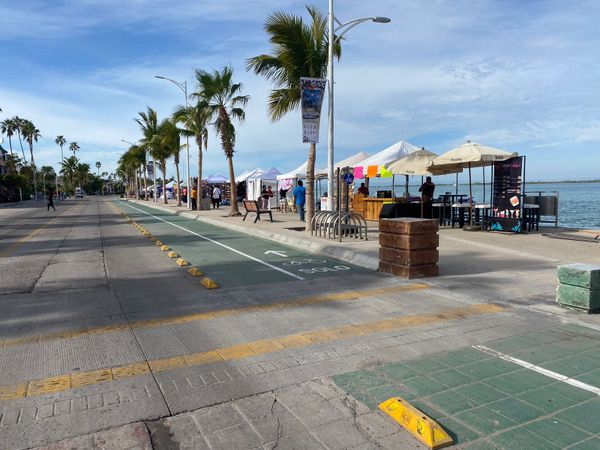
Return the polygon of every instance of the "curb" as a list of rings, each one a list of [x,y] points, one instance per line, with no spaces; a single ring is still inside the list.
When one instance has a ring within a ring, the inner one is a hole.
[[[379,265],[379,257],[356,252],[351,250],[332,246],[325,243],[321,244],[312,240],[294,236],[290,236],[267,230],[260,230],[246,227],[242,225],[224,222],[214,219],[202,217],[185,211],[173,211],[157,205],[140,202],[133,200],[134,203],[143,205],[175,215],[202,222],[222,228],[273,241],[308,252],[337,259],[351,264],[371,270],[377,270]]]

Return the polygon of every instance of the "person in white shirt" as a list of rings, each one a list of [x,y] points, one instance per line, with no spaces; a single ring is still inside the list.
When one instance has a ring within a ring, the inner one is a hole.
[[[221,197],[221,191],[216,185],[213,189],[211,197],[212,201],[212,209],[217,209],[220,207]]]

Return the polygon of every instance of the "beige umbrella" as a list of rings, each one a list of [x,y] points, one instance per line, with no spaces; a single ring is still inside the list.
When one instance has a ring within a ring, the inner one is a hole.
[[[431,167],[433,160],[439,156],[434,153],[429,151],[424,148],[419,149],[402,158],[387,164],[385,167],[395,175],[419,175],[424,176],[437,175],[441,175],[458,172],[462,172],[462,167],[452,167],[448,168],[440,167]]]
[[[472,194],[471,167],[481,167],[493,164],[494,162],[503,161],[518,156],[517,152],[510,152],[476,143],[468,142],[447,152],[433,160],[430,169],[453,169],[459,167],[468,167],[469,171],[469,199],[470,207],[471,227],[473,227],[473,213]]]

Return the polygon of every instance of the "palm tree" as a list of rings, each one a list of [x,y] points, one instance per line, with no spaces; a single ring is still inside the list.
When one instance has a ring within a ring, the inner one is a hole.
[[[73,156],[75,156],[76,152],[81,149],[77,142],[71,142],[69,145],[69,150],[73,152]]]
[[[78,165],[78,159],[74,156],[62,160],[61,164],[61,168],[60,172],[63,176],[66,182],[69,192],[72,192],[74,188],[74,183],[76,170]]]
[[[208,139],[208,130],[207,125],[210,118],[210,112],[199,99],[196,105],[187,107],[183,106],[179,106],[174,113],[173,118],[177,123],[183,124],[185,128],[181,132],[183,136],[187,136],[194,137],[199,150],[198,157],[198,175],[197,206],[198,210],[202,210],[202,191],[201,186],[203,162],[203,156],[202,152],[203,148],[207,151]],[[191,187],[188,185],[188,191],[191,195]]]
[[[158,131],[150,143],[150,152],[152,157],[160,162],[162,173],[163,196],[164,204],[168,204],[166,192],[166,161],[177,152],[177,156],[180,148],[179,131],[171,120],[165,119],[160,124],[158,127]],[[178,182],[179,184],[179,174],[178,163],[176,167],[177,171]],[[178,194],[178,205],[181,206],[180,197]]]
[[[271,81],[274,87],[269,96],[268,107],[270,119],[275,122],[289,112],[299,108],[301,99],[300,77],[326,78],[328,58],[328,38],[327,19],[317,8],[306,6],[312,20],[310,24],[305,23],[301,17],[283,12],[275,12],[268,17],[264,27],[272,47],[272,54],[264,54],[248,59],[245,67]],[[316,144],[311,143],[308,156],[307,179],[306,219],[307,225],[311,223],[314,212],[314,174],[316,151]],[[334,47],[334,55],[339,59],[341,55],[341,46],[338,41]],[[311,224],[306,230],[311,231]]]
[[[97,173],[99,177],[99,170],[102,165],[101,162],[97,161],[95,164],[95,165],[97,169]]]
[[[63,147],[67,142],[63,135],[58,135],[55,140],[55,143],[60,146],[61,152],[61,161],[64,160],[63,149]]]
[[[90,165],[86,163],[78,163],[75,169],[75,175],[80,186],[81,187],[83,188],[86,182],[88,176],[90,172]]]
[[[147,106],[147,112],[139,112],[140,119],[134,119],[140,127],[144,136],[141,140],[142,147],[144,151],[144,176],[145,196],[145,200],[148,200],[147,185],[147,155],[151,150],[150,142],[151,142],[158,132],[158,121],[157,112],[153,109]],[[153,176],[154,194],[156,198],[156,171],[153,169]]]
[[[241,95],[242,83],[232,83],[233,69],[226,67],[219,71],[215,70],[211,73],[196,69],[196,75],[199,91],[195,94],[200,100],[204,107],[208,109],[216,131],[221,139],[221,144],[228,162],[231,193],[231,203],[230,216],[240,215],[237,203],[237,196],[233,160],[236,133],[232,120],[234,119],[242,123],[245,119],[245,112],[242,108],[249,102],[249,95]]]
[[[32,122],[28,120],[23,120],[21,127],[21,133],[23,137],[29,145],[31,161],[32,171],[32,179],[34,187],[35,198],[37,199],[36,169],[33,151],[33,141],[37,142],[41,135],[40,131]]]
[[[25,120],[19,117],[19,116],[15,116],[11,119],[14,125],[14,131],[16,131],[18,136],[23,157],[23,161],[25,164],[27,163],[22,142],[22,132],[21,134],[23,124]]]
[[[9,144],[10,152],[11,156],[13,154],[12,143],[12,137],[14,134],[16,128],[15,124],[13,120],[8,118],[6,119],[0,123],[0,129],[2,133],[2,134],[6,134],[9,140]]]

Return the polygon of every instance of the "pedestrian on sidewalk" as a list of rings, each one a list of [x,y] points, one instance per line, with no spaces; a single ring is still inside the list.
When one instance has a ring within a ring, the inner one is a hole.
[[[268,208],[269,196],[266,186],[267,185],[263,185],[262,187],[261,194],[261,204],[260,209],[264,210]]]
[[[298,210],[301,222],[305,222],[305,212],[304,210],[306,198],[306,190],[301,180],[298,180],[296,188],[294,188],[293,193],[295,204]]]
[[[212,193],[212,197],[213,209],[217,209],[220,207],[221,199],[221,191],[218,186],[214,186]]]
[[[192,210],[196,210],[197,208],[197,189],[195,184],[192,188],[191,193],[191,200]]]
[[[53,203],[53,194],[51,190],[47,195],[47,211],[51,210],[50,209],[51,206],[54,211],[56,211],[56,210]]]

